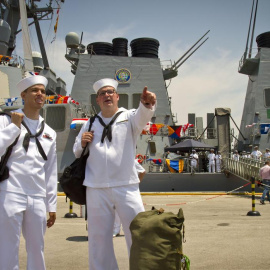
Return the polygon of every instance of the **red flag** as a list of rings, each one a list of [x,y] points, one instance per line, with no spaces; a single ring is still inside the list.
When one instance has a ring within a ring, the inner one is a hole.
[[[189,127],[193,127],[195,125],[191,124],[187,123],[187,124],[183,126],[183,131],[185,132]]]

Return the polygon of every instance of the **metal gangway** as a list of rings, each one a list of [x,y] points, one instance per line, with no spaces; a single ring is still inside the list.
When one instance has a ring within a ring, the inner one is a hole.
[[[265,164],[266,159],[265,158],[257,159],[249,158],[239,157],[239,160],[237,161],[230,157],[228,157],[223,159],[223,166],[224,166],[223,170],[224,172],[228,171],[228,172],[233,174],[246,180],[250,180],[251,177],[254,177],[255,179],[259,179],[259,174],[260,168],[262,168]]]

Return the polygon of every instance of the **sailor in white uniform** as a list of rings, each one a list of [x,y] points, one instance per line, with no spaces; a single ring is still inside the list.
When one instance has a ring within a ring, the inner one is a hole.
[[[212,172],[215,173],[215,158],[214,149],[210,149],[210,154],[208,154],[209,166],[208,170],[210,171],[208,172]]]
[[[233,156],[232,154],[232,159],[236,161],[239,161],[240,156],[239,155],[238,151],[236,150],[235,149]]]
[[[245,159],[248,158],[246,151],[242,151],[242,153],[241,157]]]
[[[115,216],[114,226],[113,233],[113,237],[116,237],[120,235],[121,225],[120,217],[119,216],[116,211]],[[135,164],[138,175],[140,182],[141,182],[145,174],[145,170],[140,164],[138,161],[138,159],[135,159]]]
[[[48,82],[46,78],[38,75],[28,77],[20,81],[17,86],[18,93],[24,100],[24,108],[12,112],[11,117],[4,115],[0,116],[0,156],[4,155],[7,149],[15,140],[18,136],[18,141],[13,147],[12,151],[7,163],[9,170],[9,174],[8,178],[0,182],[0,270],[7,270],[19,269],[19,248],[21,231],[25,239],[27,254],[27,270],[45,270],[44,251],[44,237],[46,226],[50,227],[54,224],[56,217],[57,189],[57,169],[56,146],[56,133],[47,125],[39,114],[40,110],[43,106],[46,99],[45,88]],[[22,119],[29,128],[29,132],[22,124]],[[46,212],[49,212],[49,218],[47,221]]]
[[[198,156],[195,149],[193,149],[191,155],[190,153],[190,158],[189,158],[190,160],[191,168],[191,172],[193,175],[196,171],[198,163]]]
[[[261,151],[258,150],[258,146],[255,146],[254,149],[255,150],[251,153],[251,157],[256,160],[260,160],[262,155]]]
[[[264,156],[265,159],[269,159],[270,157],[270,152],[268,148],[266,148]]]
[[[216,156],[215,155],[216,165],[216,170],[217,172],[221,172],[222,158],[221,153],[219,150]]]
[[[89,268],[92,270],[116,270],[118,267],[113,248],[113,242],[112,238],[115,215],[115,210],[118,213],[122,223],[129,255],[131,244],[131,234],[129,228],[131,222],[139,212],[145,211],[139,189],[139,180],[135,165],[136,145],[137,139],[144,127],[151,119],[154,113],[156,105],[156,95],[144,88],[141,97],[141,101],[137,110],[127,110],[123,108],[118,108],[118,104],[119,96],[117,92],[118,82],[112,79],[102,79],[94,83],[93,87],[97,95],[96,99],[97,103],[100,107],[101,111],[98,115],[102,119],[96,118],[92,126],[92,130],[88,133],[89,121],[85,123],[77,137],[73,149],[75,156],[79,157],[87,143],[90,154],[87,161],[86,167],[84,184],[87,188],[88,239],[89,249]],[[113,118],[118,112],[122,112],[112,124],[108,125]]]

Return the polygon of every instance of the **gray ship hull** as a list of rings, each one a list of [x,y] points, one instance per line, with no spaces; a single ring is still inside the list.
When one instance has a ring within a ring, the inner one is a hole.
[[[232,174],[228,177],[222,173],[200,173],[192,175],[189,173],[174,174],[168,173],[147,173],[140,185],[140,192],[166,192],[170,193],[177,192],[177,193],[204,192],[251,192],[251,186],[249,181]],[[262,192],[262,190],[256,187],[255,192]]]

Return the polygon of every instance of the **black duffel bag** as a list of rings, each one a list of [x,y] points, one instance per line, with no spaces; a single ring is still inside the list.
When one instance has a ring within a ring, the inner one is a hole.
[[[69,199],[73,202],[77,204],[84,205],[86,204],[86,188],[83,184],[85,177],[85,170],[86,164],[89,154],[89,152],[85,154],[85,152],[87,148],[87,146],[86,146],[83,151],[80,157],[80,158],[75,159],[75,160],[72,164],[65,168],[63,173],[59,180],[61,186],[64,192]],[[91,117],[88,131],[90,131],[93,123],[96,116],[92,117]]]

